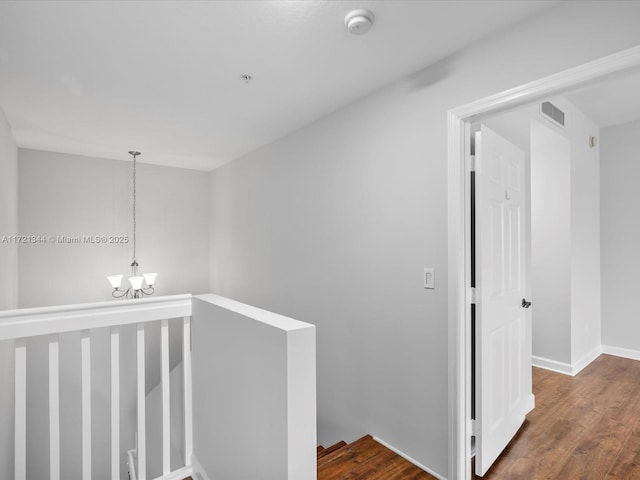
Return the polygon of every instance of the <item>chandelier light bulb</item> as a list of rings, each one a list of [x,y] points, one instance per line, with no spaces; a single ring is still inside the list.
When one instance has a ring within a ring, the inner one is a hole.
[[[131,287],[134,291],[141,290],[142,288],[142,282],[144,281],[144,277],[140,276],[133,276],[135,277],[131,277],[128,279],[131,285]]]
[[[143,276],[145,281],[148,286],[152,286],[154,283],[157,276],[157,273],[143,273]]]
[[[107,277],[107,278],[111,285],[114,289],[118,289],[120,287],[123,276],[124,275],[121,274],[117,275],[112,275]]]

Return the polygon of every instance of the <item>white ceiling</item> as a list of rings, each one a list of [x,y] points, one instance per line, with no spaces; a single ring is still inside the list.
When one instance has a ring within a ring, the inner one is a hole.
[[[419,70],[475,42],[555,5],[557,0],[545,1],[399,1],[395,0],[219,1],[0,1],[0,101],[20,147],[127,160],[127,150],[142,150],[140,161],[205,170],[209,170],[283,136],[395,80]],[[362,36],[349,35],[344,26],[344,16],[354,8],[370,8],[377,17],[370,34]],[[255,78],[247,85],[239,78],[246,72]]]
[[[587,86],[567,95],[567,98],[600,127],[606,127],[640,120],[640,69],[635,69],[620,75],[617,75],[592,85]]]

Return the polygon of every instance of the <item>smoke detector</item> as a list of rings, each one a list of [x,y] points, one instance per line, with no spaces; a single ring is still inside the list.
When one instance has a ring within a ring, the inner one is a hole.
[[[360,35],[366,34],[371,28],[374,22],[375,18],[374,14],[368,10],[362,10],[354,10],[347,14],[345,18],[345,25],[349,32],[353,34]]]

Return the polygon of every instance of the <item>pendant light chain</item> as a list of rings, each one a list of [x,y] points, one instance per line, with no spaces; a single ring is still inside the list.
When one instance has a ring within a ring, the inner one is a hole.
[[[136,158],[137,154],[135,152],[133,155],[133,262],[137,264],[136,253],[136,230],[137,226],[136,215]]]
[[[131,265],[131,277],[129,277],[130,288],[121,288],[121,284],[123,275],[111,275],[107,277],[113,289],[112,296],[116,298],[122,298],[133,299],[142,298],[146,295],[152,295],[155,291],[154,284],[158,273],[144,273],[140,275],[138,270],[139,266],[136,257],[137,235],[137,157],[141,153],[136,151],[128,151],[133,158],[133,173],[132,177],[133,189],[132,205],[133,233],[132,237],[133,243],[133,255]]]

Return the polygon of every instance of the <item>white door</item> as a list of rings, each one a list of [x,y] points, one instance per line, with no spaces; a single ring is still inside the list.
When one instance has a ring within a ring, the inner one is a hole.
[[[525,190],[524,152],[483,125],[475,137],[476,233],[476,456],[475,470],[477,475],[484,475],[521,426],[527,414],[534,406],[531,382],[531,329],[530,316],[524,305],[526,276],[525,241],[527,217]]]

